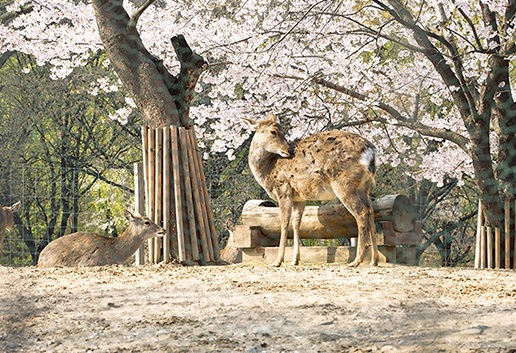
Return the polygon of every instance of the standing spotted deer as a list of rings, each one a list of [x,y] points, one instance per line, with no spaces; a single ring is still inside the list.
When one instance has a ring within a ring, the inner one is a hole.
[[[19,201],[11,206],[1,206],[0,209],[0,258],[3,251],[3,238],[5,230],[7,229],[11,230],[14,225],[14,213],[18,211],[20,207],[21,203]]]
[[[318,133],[289,145],[275,116],[271,114],[269,118],[259,121],[244,119],[255,132],[249,149],[249,165],[254,176],[271,198],[278,202],[281,226],[281,234],[278,254],[273,266],[280,267],[284,259],[288,225],[292,217],[294,241],[292,264],[297,265],[300,259],[300,248],[299,229],[305,205],[307,200],[331,200],[337,197],[355,218],[358,228],[358,240],[356,257],[350,266],[357,266],[364,261],[365,241],[370,240],[372,247],[371,265],[377,265],[379,257],[374,230],[374,213],[369,200],[369,192],[374,183],[374,176],[376,168],[376,149],[373,144],[361,136],[354,133],[343,131],[331,131]]]
[[[124,215],[130,225],[127,228],[122,234],[117,237],[113,238],[104,237],[93,233],[81,232],[74,233],[64,236],[53,241],[44,248],[39,257],[38,263],[38,267],[58,267],[65,266],[69,267],[84,266],[99,266],[115,264],[123,264],[141,245],[145,240],[155,237],[163,237],[167,231],[149,219],[149,218],[134,214],[126,210]]]

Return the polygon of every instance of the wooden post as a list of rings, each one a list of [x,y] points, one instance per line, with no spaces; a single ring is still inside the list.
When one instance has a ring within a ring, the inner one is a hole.
[[[179,128],[179,133],[181,148],[181,159],[182,169],[184,177],[183,179],[184,181],[187,211],[190,237],[191,250],[192,261],[199,261],[199,249],[198,247],[194,207],[192,193],[192,187],[190,170],[187,149],[188,149],[188,140],[187,140],[185,128]]]
[[[154,167],[155,163],[155,135],[151,129],[147,127],[143,127],[143,131],[144,141],[147,158],[144,168],[145,168],[146,182],[146,193],[147,197],[146,202],[146,214],[149,218],[153,218],[154,213],[155,201],[154,202],[155,194],[155,177],[154,175],[155,171]],[[154,263],[155,256],[154,251],[153,240],[149,238],[148,243],[148,260],[150,263]]]
[[[487,268],[492,269],[493,267],[493,239],[492,230],[491,226],[488,226],[487,229]]]
[[[218,261],[220,257],[220,251],[219,251],[217,235],[214,223],[213,216],[210,204],[210,198],[206,186],[206,182],[203,170],[201,155],[198,149],[195,154],[196,156],[195,160],[197,164],[197,168],[200,172],[200,179],[202,187],[202,194],[204,197],[204,201],[203,205],[205,208],[205,213],[207,217],[207,222],[210,232],[209,231],[210,236],[207,239],[209,250],[214,253],[210,256],[214,261]],[[194,130],[192,131],[192,135],[194,142],[194,146],[198,146]]]
[[[180,164],[178,134],[178,128],[172,125],[171,130],[172,154],[172,164],[174,172],[173,178],[174,190],[174,199],[176,207],[176,223],[177,229],[178,251],[178,258],[179,262],[183,262],[186,260],[185,245],[184,235],[183,216],[182,209],[183,205],[182,196],[181,178],[180,171]]]
[[[192,137],[193,128],[186,130],[186,138],[188,141],[188,155],[190,170],[190,174],[196,176],[196,177],[192,179],[192,188],[194,199],[194,203],[196,215],[196,219],[198,223],[200,244],[203,256],[202,255],[201,261],[208,262],[212,260],[213,256],[210,252],[207,241],[207,230],[205,222],[206,218],[205,209],[203,206],[203,197],[201,197],[202,189],[200,185],[200,179],[199,175],[203,170],[199,171],[197,165],[195,158],[195,146]]]
[[[494,227],[495,233],[495,240],[494,244],[495,252],[495,267],[496,269],[500,269],[501,265],[501,231],[499,227]]]
[[[144,214],[144,204],[145,200],[144,193],[144,185],[143,164],[139,163],[134,163],[134,177],[135,203],[134,207],[136,212],[140,214]],[[144,254],[145,246],[143,243],[137,250],[135,254],[135,265],[140,265],[144,264],[145,258]]]
[[[515,198],[514,205],[514,228],[513,251],[513,269],[516,269],[516,200]]]
[[[155,171],[154,190],[155,194],[154,201],[154,208],[152,218],[156,224],[162,224],[162,220],[163,184],[163,169],[162,171],[163,162],[162,158],[163,154],[163,133],[161,128],[159,128],[154,130],[155,134],[155,161],[154,165]],[[162,238],[156,237],[152,239],[154,250],[154,263],[159,263],[162,257],[161,252]]]
[[[163,200],[163,208],[162,213],[163,221],[163,225],[166,230],[166,233],[163,239],[163,259],[167,264],[170,260],[171,255],[170,246],[171,231],[170,216],[171,203],[170,201],[171,197],[170,193],[171,189],[170,178],[171,171],[170,170],[171,159],[170,146],[170,128],[166,126],[163,130]]]
[[[486,268],[486,257],[487,253],[486,248],[486,227],[482,226],[481,225],[481,230],[480,237],[481,241],[480,252],[480,257],[481,259],[480,264],[480,268],[482,269]]]
[[[510,238],[510,200],[507,196],[505,199],[504,208],[504,215],[505,219],[504,226],[504,236],[505,244],[504,242],[505,256],[505,269],[509,269],[510,268],[511,258],[510,253],[511,255]]]
[[[482,222],[482,204],[480,198],[479,199],[478,203],[477,220],[476,240],[475,253],[475,262],[474,267],[478,269],[482,267],[480,265],[481,263],[481,229],[483,225]]]

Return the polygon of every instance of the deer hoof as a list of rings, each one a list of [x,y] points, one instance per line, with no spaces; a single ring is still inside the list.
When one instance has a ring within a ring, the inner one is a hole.
[[[349,266],[347,267],[358,267],[360,265],[360,261],[355,260],[347,265]]]
[[[271,267],[281,267],[281,264],[283,263],[276,261],[269,266]]]
[[[291,264],[294,266],[300,265],[299,264],[299,260],[292,260]]]

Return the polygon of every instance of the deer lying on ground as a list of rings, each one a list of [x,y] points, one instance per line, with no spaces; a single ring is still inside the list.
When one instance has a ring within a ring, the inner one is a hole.
[[[0,209],[0,258],[3,251],[3,239],[4,233],[6,229],[11,230],[14,225],[14,213],[18,211],[20,207],[21,203],[19,201],[11,206],[1,206]]]
[[[288,225],[292,217],[294,239],[292,264],[297,265],[300,260],[300,248],[299,229],[305,205],[307,200],[331,200],[337,197],[355,218],[358,228],[358,240],[356,257],[350,265],[355,267],[363,262],[367,239],[372,244],[372,254],[371,265],[377,265],[379,257],[374,230],[374,212],[369,201],[369,192],[374,182],[374,176],[376,169],[376,149],[373,144],[361,136],[354,133],[343,131],[331,131],[318,133],[289,145],[275,116],[272,113],[268,119],[257,121],[250,119],[244,119],[255,132],[249,151],[249,166],[257,181],[265,190],[271,198],[278,202],[281,226],[279,250],[273,266],[280,267],[284,259]]]
[[[38,267],[81,266],[99,266],[124,263],[129,257],[135,253],[145,240],[155,237],[163,237],[167,231],[146,217],[135,215],[128,211],[124,211],[124,216],[128,220],[129,224],[127,228],[122,234],[117,237],[113,238],[104,237],[93,233],[79,232],[64,236],[53,241],[44,248],[39,257],[38,263]]]
[[[230,234],[226,244],[225,248],[220,250],[220,259],[231,264],[241,262],[242,260],[242,250],[236,247],[233,236],[234,229],[234,225],[232,221],[228,219],[225,224],[226,228]]]

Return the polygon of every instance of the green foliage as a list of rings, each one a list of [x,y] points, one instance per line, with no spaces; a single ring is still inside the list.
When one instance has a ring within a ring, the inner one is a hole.
[[[87,230],[115,237],[125,226],[125,220],[122,216],[122,208],[131,208],[133,163],[140,160],[139,118],[134,114],[123,124],[109,117],[125,104],[125,93],[112,88],[117,78],[103,66],[104,55],[92,55],[89,65],[76,70],[64,80],[51,80],[48,68],[37,66],[29,56],[19,54],[12,57],[0,72],[3,88],[0,92],[1,117],[0,121],[1,149],[5,157],[1,162],[0,171],[3,175],[0,179],[8,181],[0,184],[0,201],[21,200],[23,207],[18,224],[18,230],[34,262],[37,255],[48,242],[65,234],[79,230]],[[26,260],[9,259],[12,264]]]

